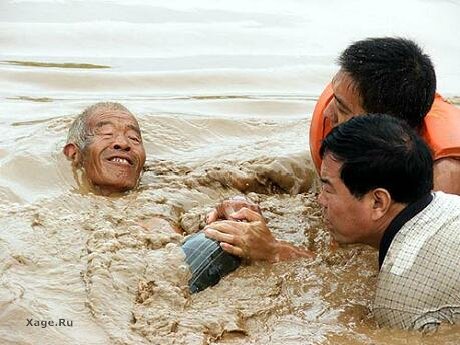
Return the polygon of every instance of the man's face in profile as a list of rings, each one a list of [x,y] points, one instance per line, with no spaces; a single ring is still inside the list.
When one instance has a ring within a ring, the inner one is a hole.
[[[361,97],[353,79],[347,72],[340,70],[334,77],[331,83],[334,95],[333,99],[324,111],[324,116],[330,120],[332,126],[334,127],[349,120],[353,117],[362,114],[366,112],[362,106]]]
[[[146,157],[139,126],[133,115],[127,112],[120,110],[101,109],[101,110],[91,115],[87,120],[87,128],[90,134],[88,143],[82,153],[81,160],[81,164],[86,174],[87,179],[95,186],[99,187],[103,194],[107,194],[115,192],[121,192],[132,189],[137,185]]]

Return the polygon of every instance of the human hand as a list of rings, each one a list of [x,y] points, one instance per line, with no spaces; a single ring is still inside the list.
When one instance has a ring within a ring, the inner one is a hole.
[[[258,205],[248,200],[242,196],[237,196],[225,200],[221,202],[216,206],[214,210],[209,213],[206,217],[206,224],[210,224],[219,220],[235,220],[232,216],[238,211],[244,208],[251,210],[258,213],[258,214],[262,215],[262,211]]]
[[[261,214],[246,207],[242,207],[237,213],[225,213],[226,218],[234,220],[216,221],[204,228],[206,236],[218,241],[223,249],[233,255],[246,258],[252,260],[256,260],[279,261],[276,259],[279,241],[273,236]],[[229,208],[224,211],[228,212]],[[241,222],[243,220],[248,222]]]

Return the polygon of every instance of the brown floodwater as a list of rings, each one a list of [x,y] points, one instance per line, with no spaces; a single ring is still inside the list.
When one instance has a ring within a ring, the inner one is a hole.
[[[445,325],[432,335],[376,327],[371,308],[378,270],[376,250],[365,246],[333,247],[316,201],[317,179],[309,156],[308,133],[310,115],[319,93],[335,72],[334,59],[351,40],[384,34],[416,38],[437,64],[439,91],[458,105],[460,90],[460,31],[458,25],[460,6],[454,1],[409,0],[403,4],[394,0],[382,3],[351,0],[346,2],[302,1],[227,2],[178,0],[165,3],[146,1],[2,1],[0,8],[0,239],[0,344],[191,344],[301,344],[460,345],[460,326]],[[152,217],[160,216],[190,234],[203,228],[205,215],[220,200],[240,193],[259,203],[276,237],[310,248],[317,258],[278,263],[246,263],[215,286],[190,296],[186,285],[190,275],[180,247],[184,237],[161,228],[149,229],[146,225]],[[121,197],[102,197],[91,193],[60,152],[72,119],[89,104],[105,100],[120,101],[138,116],[148,156],[139,189]],[[43,323],[63,319],[64,325],[55,327]]]

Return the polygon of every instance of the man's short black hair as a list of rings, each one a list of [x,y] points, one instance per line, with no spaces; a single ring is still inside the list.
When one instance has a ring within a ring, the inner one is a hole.
[[[381,114],[366,114],[362,116],[358,116],[334,128],[326,137],[322,143],[320,151],[321,159],[327,153],[342,164],[340,174],[341,179],[354,197],[360,198],[368,192],[376,188],[385,188],[396,202],[405,203],[411,203],[422,197],[431,191],[433,187],[433,160],[431,152],[427,145],[419,135],[404,122],[392,116]]]
[[[363,108],[367,113],[385,113],[405,120],[412,128],[418,128],[421,124],[425,115],[429,112],[435,97],[436,85],[436,77],[433,65],[428,55],[424,53],[416,43],[408,39],[384,37],[386,38],[370,38],[353,43],[341,54],[338,60],[341,69],[351,76],[360,95]]]

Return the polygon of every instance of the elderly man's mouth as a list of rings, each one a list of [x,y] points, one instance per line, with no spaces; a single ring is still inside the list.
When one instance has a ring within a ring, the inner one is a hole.
[[[107,159],[109,162],[114,163],[121,165],[131,166],[133,165],[133,161],[130,158],[126,157],[118,156],[114,156]]]

